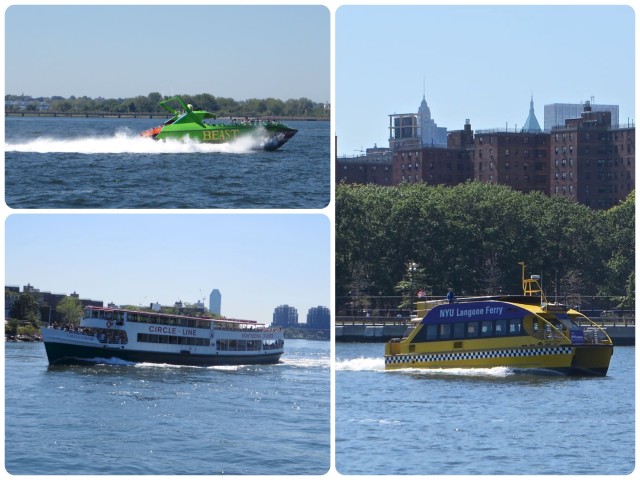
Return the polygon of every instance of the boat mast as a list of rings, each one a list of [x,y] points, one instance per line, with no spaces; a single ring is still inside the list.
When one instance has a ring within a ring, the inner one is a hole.
[[[545,296],[541,285],[541,275],[531,275],[531,277],[527,279],[525,276],[525,270],[526,266],[525,262],[519,262],[522,268],[522,287],[524,296],[530,296],[539,295],[541,300],[541,305],[548,303]]]

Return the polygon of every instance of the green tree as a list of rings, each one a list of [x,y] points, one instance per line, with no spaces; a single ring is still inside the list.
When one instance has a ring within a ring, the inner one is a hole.
[[[35,296],[29,293],[22,293],[15,301],[9,313],[10,317],[37,326],[40,319],[39,305]]]
[[[82,316],[83,311],[82,306],[80,302],[76,297],[66,296],[59,301],[56,307],[56,312],[61,315],[64,323],[68,323],[78,325]]]
[[[547,296],[561,295],[592,296],[597,294],[620,297],[620,303],[630,304],[634,290],[635,226],[634,193],[618,206],[606,211],[594,210],[562,197],[549,197],[539,192],[521,193],[504,186],[470,182],[452,187],[412,184],[390,187],[340,184],[336,186],[336,297],[346,297],[356,284],[360,295],[393,295],[405,275],[407,261],[415,262],[425,269],[427,285],[432,286],[434,295],[444,295],[449,285],[460,295],[504,293],[521,294],[519,261],[527,263],[527,272],[541,275]]]

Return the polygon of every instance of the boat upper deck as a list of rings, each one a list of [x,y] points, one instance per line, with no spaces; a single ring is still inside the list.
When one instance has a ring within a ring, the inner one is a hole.
[[[155,312],[133,310],[117,308],[88,306],[84,311],[84,319],[102,319],[122,325],[126,322],[141,323],[146,323],[194,328],[217,329],[268,329],[265,325],[253,320],[247,320],[188,316]]]

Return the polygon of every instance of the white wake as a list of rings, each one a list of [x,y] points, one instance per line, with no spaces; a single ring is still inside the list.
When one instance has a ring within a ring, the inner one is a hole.
[[[95,136],[66,139],[43,137],[22,142],[5,143],[5,152],[39,153],[43,154],[50,153],[107,154],[154,154],[209,153],[224,153],[241,154],[262,149],[265,140],[260,135],[252,136],[243,136],[229,143],[219,144],[202,143],[193,141],[189,139],[179,140],[155,140],[126,132],[119,132],[109,137],[99,137]]]

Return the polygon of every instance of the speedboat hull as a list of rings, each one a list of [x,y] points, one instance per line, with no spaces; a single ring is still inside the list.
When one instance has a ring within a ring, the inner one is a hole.
[[[247,138],[253,140],[256,149],[263,149],[269,151],[278,149],[288,141],[296,134],[297,130],[278,122],[249,120],[226,123],[209,123],[205,120],[216,119],[215,115],[187,104],[177,96],[159,103],[164,108],[174,115],[162,125],[143,131],[140,136],[161,140],[188,140],[196,142],[216,144],[224,144]],[[167,105],[173,101],[182,106],[180,110],[171,108]]]
[[[203,127],[189,125],[159,126],[142,132],[140,136],[161,140],[188,140],[201,143],[218,144],[229,143],[244,138],[254,139],[256,148],[271,151],[276,150],[286,143],[296,134],[297,130],[280,124],[268,125],[221,125],[207,125]]]

